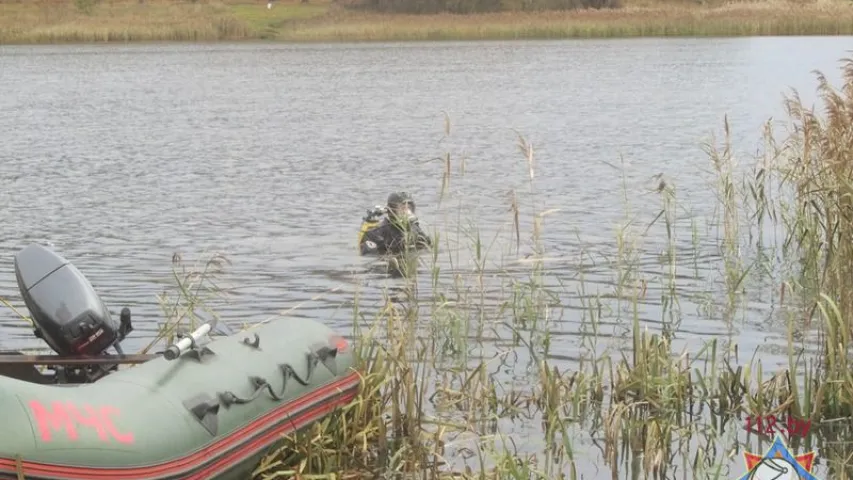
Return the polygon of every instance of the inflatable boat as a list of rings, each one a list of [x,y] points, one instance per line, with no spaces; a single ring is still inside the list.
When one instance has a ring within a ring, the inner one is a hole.
[[[232,336],[216,337],[202,345],[200,341],[212,328],[206,323],[156,355],[124,355],[119,344],[132,330],[129,309],[122,309],[119,321],[114,320],[86,278],[64,258],[41,245],[30,245],[15,256],[15,271],[21,293],[30,312],[36,332],[58,355],[31,356],[14,353],[0,355],[0,410],[3,414],[0,442],[0,478],[58,480],[247,479],[263,455],[285,435],[307,426],[351,401],[357,395],[361,377],[352,369],[353,357],[347,341],[323,324],[303,319],[278,319]],[[36,364],[51,366],[54,374],[39,373]],[[119,369],[119,364],[137,364]],[[105,353],[113,347],[117,354]]]

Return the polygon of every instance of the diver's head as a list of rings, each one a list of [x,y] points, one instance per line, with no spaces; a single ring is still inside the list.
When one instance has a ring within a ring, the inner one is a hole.
[[[416,219],[415,213],[416,209],[415,203],[410,194],[406,192],[395,192],[390,194],[387,200],[388,215],[394,220],[403,221],[407,220],[411,221]]]

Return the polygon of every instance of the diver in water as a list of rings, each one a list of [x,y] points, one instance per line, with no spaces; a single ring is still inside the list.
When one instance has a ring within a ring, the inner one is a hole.
[[[375,228],[366,231],[362,237],[359,246],[362,255],[371,254],[398,254],[414,247],[418,250],[432,246],[431,239],[423,232],[415,215],[416,206],[411,196],[405,192],[396,192],[389,195],[387,202],[387,214]]]

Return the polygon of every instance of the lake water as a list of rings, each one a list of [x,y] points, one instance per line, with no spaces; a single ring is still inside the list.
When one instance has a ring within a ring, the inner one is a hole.
[[[739,154],[759,148],[762,122],[782,114],[782,94],[795,87],[809,104],[815,101],[815,68],[837,83],[839,62],[851,43],[847,37],[764,38],[658,39],[287,46],[258,44],[0,47],[0,295],[20,307],[12,255],[32,241],[50,244],[85,273],[115,312],[129,305],[137,328],[124,349],[132,351],[146,343],[161,316],[156,297],[170,281],[170,259],[176,251],[192,261],[208,251],[223,251],[232,262],[223,281],[233,296],[219,311],[232,324],[257,321],[296,306],[291,314],[317,319],[345,332],[351,327],[351,300],[358,289],[365,304],[375,306],[389,280],[368,270],[372,260],[357,256],[355,231],[365,210],[399,188],[415,194],[419,215],[428,230],[455,230],[457,221],[475,221],[487,239],[510,220],[507,192],[517,190],[525,219],[536,210],[560,209],[546,218],[543,237],[552,277],[565,280],[563,302],[575,301],[579,255],[602,258],[616,252],[616,228],[626,218],[620,173],[607,164],[623,164],[628,201],[642,223],[651,221],[661,207],[660,195],[647,192],[659,173],[676,186],[682,226],[692,218],[700,233],[698,242],[682,232],[675,243],[678,252],[691,252],[682,303],[681,343],[729,335],[748,357],[760,345],[765,369],[784,363],[785,325],[767,321],[771,306],[759,296],[751,302],[745,318],[733,327],[701,311],[701,296],[718,274],[717,238],[704,227],[716,204],[709,161],[700,144],[720,134],[727,114]],[[570,367],[578,348],[579,313],[569,308],[553,326],[552,355]],[[1,310],[0,348],[30,348],[42,345],[13,313]],[[517,146],[515,130],[527,137],[535,148],[535,195],[530,194],[527,165]],[[613,292],[613,272],[601,266],[586,271],[587,288]],[[666,238],[659,236],[643,245],[641,269],[654,271]],[[449,151],[455,164],[449,195],[440,203],[442,163],[434,159]],[[660,322],[660,296],[650,295],[640,317],[651,327]],[[452,122],[451,136],[444,140],[444,111]],[[460,157],[465,156],[465,176],[457,175]],[[522,235],[529,236],[529,221],[524,221]],[[454,271],[471,270],[469,261]]]

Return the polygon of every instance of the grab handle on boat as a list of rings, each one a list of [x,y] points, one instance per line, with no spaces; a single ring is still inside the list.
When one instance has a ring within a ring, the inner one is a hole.
[[[188,335],[182,336],[179,341],[169,346],[164,352],[164,357],[168,360],[174,360],[180,356],[188,350],[197,348],[197,341],[202,337],[210,332],[212,326],[208,323],[205,323]],[[213,353],[204,346],[205,353]],[[199,352],[199,359],[201,355],[201,352]]]

